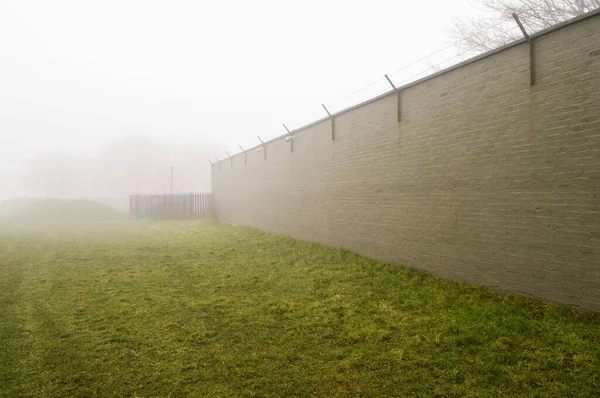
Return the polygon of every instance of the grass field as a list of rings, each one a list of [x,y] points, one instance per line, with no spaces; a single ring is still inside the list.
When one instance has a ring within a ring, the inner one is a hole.
[[[329,248],[212,221],[132,222],[123,214],[121,222],[59,225],[46,219],[43,228],[32,226],[30,216],[14,216],[0,228],[0,397],[60,397],[83,396],[174,397],[185,396],[214,397],[254,396],[261,397],[522,396],[600,396],[600,315],[582,314],[534,300],[494,294],[482,288],[436,279],[422,273],[369,260],[343,250]],[[18,217],[29,221],[15,229]],[[57,220],[68,218],[61,212]]]

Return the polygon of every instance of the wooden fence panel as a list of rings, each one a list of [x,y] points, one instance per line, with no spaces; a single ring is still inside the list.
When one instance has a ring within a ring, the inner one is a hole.
[[[187,193],[183,194],[169,194],[147,195],[130,195],[130,215],[137,217],[144,218],[175,219],[187,219],[206,218],[212,216],[212,193]]]

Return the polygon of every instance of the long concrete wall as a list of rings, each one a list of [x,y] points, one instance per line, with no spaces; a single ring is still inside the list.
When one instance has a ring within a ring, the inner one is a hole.
[[[439,276],[563,303],[590,310],[600,310],[600,14],[597,13],[536,36],[533,41],[535,85],[530,85],[529,43],[516,44],[407,87],[334,116],[334,120],[324,120],[295,132],[292,144],[283,137],[267,143],[260,153],[253,149],[213,165],[212,182],[216,214],[220,219],[335,247],[347,248],[372,258],[423,269]]]

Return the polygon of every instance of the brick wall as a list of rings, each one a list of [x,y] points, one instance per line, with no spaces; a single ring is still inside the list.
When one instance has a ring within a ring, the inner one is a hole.
[[[296,132],[292,152],[284,137],[266,143],[266,155],[253,149],[213,166],[212,183],[217,216],[223,220],[336,247],[342,247],[376,259],[423,269],[438,276],[600,311],[600,14],[595,14],[540,35],[534,39],[536,85],[530,86],[528,43],[517,44],[412,85],[334,116],[334,141],[331,120],[324,120]],[[398,122],[398,99],[401,107]]]

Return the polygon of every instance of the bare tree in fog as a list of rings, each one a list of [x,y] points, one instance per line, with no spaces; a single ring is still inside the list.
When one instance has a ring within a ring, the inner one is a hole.
[[[450,36],[461,41],[457,44],[463,49],[475,52],[482,52],[494,49],[523,37],[518,29],[506,29],[515,26],[512,17],[513,12],[517,14],[530,33],[536,32],[561,22],[593,10],[600,7],[600,0],[477,0],[476,4],[489,14],[489,16],[476,19],[456,19],[449,31]]]

